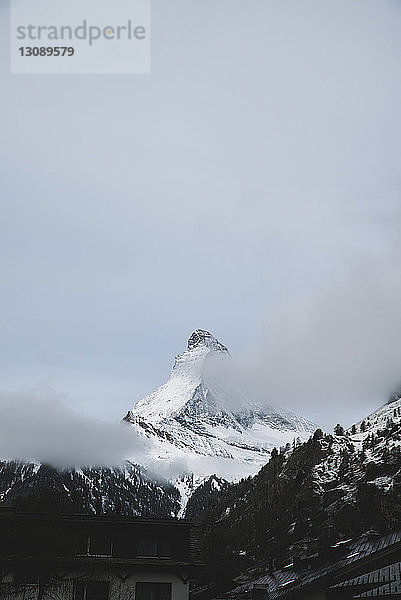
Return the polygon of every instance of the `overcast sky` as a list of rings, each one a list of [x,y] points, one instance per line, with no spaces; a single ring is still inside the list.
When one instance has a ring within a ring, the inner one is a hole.
[[[1,0],[0,143],[1,217],[0,225],[1,309],[0,389],[24,392],[44,381],[66,396],[72,409],[108,420],[119,420],[136,401],[166,379],[175,355],[183,350],[190,332],[198,327],[210,330],[245,364],[270,399],[329,427],[339,420],[348,425],[385,401],[389,392],[401,379],[401,269],[399,235],[401,223],[401,1],[393,0],[152,0],[152,75],[112,76],[11,76],[8,72],[8,9]]]

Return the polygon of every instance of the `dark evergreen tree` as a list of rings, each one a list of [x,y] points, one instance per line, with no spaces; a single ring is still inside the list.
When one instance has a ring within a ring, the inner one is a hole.
[[[339,423],[335,426],[334,431],[334,433],[339,436],[344,436],[344,429]]]

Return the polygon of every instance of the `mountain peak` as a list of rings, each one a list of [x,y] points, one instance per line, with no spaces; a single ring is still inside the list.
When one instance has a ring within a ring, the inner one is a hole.
[[[175,357],[174,366],[167,381],[147,396],[138,401],[128,413],[124,420],[130,424],[135,431],[151,440],[152,447],[149,453],[149,467],[153,460],[168,462],[177,461],[185,472],[192,473],[196,481],[214,474],[228,480],[244,477],[254,473],[267,462],[273,447],[279,447],[291,442],[294,437],[307,438],[317,428],[313,424],[284,410],[274,408],[253,395],[234,374],[235,365],[231,364],[229,352],[209,331],[197,329],[191,333],[186,350]],[[184,493],[187,485],[182,484]]]
[[[204,346],[219,351],[228,352],[228,349],[222,344],[209,332],[205,330],[199,329],[194,330],[188,339],[188,343],[187,347],[189,351],[199,347]]]

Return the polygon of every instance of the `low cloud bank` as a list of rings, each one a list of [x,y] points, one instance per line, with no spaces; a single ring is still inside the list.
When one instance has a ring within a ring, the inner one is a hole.
[[[92,466],[122,466],[127,457],[138,463],[143,462],[149,448],[149,441],[144,437],[140,436],[119,422],[110,423],[78,414],[70,408],[66,397],[45,386],[39,386],[33,390],[24,392],[0,392],[0,458],[4,460],[18,459],[52,464],[57,467]]]

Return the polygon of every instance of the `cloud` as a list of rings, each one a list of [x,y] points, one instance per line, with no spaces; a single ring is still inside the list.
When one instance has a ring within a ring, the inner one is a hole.
[[[401,382],[401,271],[399,262],[400,250],[397,244],[390,252],[380,258],[365,259],[348,275],[303,298],[289,298],[287,303],[275,311],[270,312],[265,324],[261,341],[254,349],[235,361],[235,371],[264,399],[302,413],[327,426],[331,426],[340,418],[348,425],[364,416],[368,410],[374,410],[388,399],[389,395],[399,387]]]
[[[68,405],[68,398],[56,392],[47,385],[41,385],[32,390],[23,392],[0,392],[0,458],[30,460],[51,464],[57,467],[67,467],[89,465],[120,466],[128,456],[135,462],[141,463],[148,450],[149,442],[145,437],[141,437],[120,423],[106,423],[95,417],[83,416],[73,411]]]

